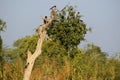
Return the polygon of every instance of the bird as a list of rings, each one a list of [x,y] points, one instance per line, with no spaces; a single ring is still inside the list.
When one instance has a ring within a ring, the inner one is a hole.
[[[56,8],[56,5],[55,5],[50,8],[51,9]]]
[[[80,17],[80,12],[77,12],[76,17]]]
[[[59,11],[58,10],[56,6],[56,5],[53,6],[49,9],[55,12]]]
[[[48,23],[47,15],[46,17],[45,15],[43,22],[44,20],[44,24]]]
[[[50,17],[53,18],[54,18],[54,17],[58,10],[55,4],[54,6],[53,6],[50,8],[51,12]]]

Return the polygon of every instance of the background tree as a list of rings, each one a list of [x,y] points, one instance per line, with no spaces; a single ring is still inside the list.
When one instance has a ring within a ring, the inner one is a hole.
[[[6,27],[6,22],[4,22],[1,18],[0,20],[0,35],[2,31],[4,31]],[[0,53],[2,50],[2,39],[1,35],[0,36]]]
[[[6,22],[4,22],[1,18],[0,21],[0,63],[1,67],[0,65],[1,73],[2,77],[0,79],[3,79],[4,75],[3,76],[4,68],[3,66],[5,61],[3,57],[4,55],[2,51],[2,46],[3,40],[2,42],[1,32],[5,30],[6,26]]]
[[[17,51],[18,55],[23,59],[24,63],[27,57],[26,55],[28,54],[26,52],[28,48],[32,53],[36,50],[35,49],[37,44],[38,37],[39,37],[37,33],[36,33],[31,36],[27,36],[17,40],[13,43],[14,48],[15,46],[15,51]]]

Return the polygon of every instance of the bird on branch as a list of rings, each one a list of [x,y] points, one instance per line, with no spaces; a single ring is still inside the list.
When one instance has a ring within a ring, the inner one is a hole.
[[[50,16],[52,19],[54,17],[58,10],[56,6],[56,5],[53,6],[49,9],[52,10]]]

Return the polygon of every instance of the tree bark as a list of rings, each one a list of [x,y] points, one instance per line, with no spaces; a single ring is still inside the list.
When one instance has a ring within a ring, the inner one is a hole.
[[[44,24],[40,27],[39,28],[38,33],[39,31],[39,37],[36,48],[35,52],[32,54],[29,50],[28,48],[27,55],[27,63],[26,63],[24,75],[23,80],[29,80],[30,78],[30,77],[34,63],[36,59],[41,53],[42,44],[46,36],[46,29],[52,21],[54,17],[50,18],[52,19],[49,19],[48,23]]]

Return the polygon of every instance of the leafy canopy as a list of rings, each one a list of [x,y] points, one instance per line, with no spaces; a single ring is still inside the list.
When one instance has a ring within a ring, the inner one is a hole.
[[[67,49],[71,49],[77,46],[81,41],[85,40],[85,38],[84,37],[87,31],[87,29],[85,23],[81,20],[81,16],[80,12],[75,11],[75,9],[71,6],[67,6],[60,11],[61,12],[56,13],[55,19],[52,24],[51,24],[47,30],[49,37],[53,39],[51,40],[57,41],[55,40],[59,40],[63,46],[64,45],[66,48]]]

